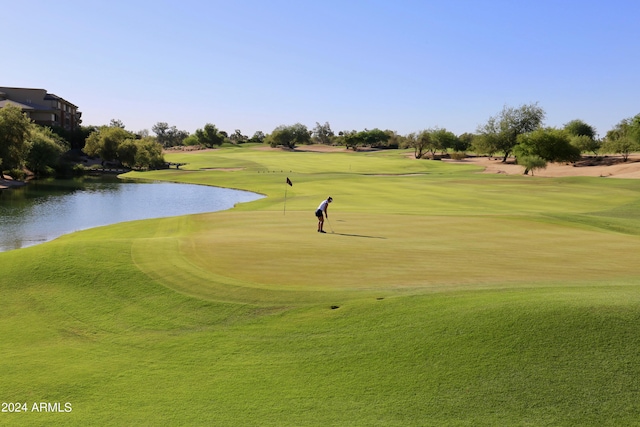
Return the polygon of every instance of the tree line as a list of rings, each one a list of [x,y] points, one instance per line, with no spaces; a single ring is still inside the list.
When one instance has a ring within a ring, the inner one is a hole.
[[[316,121],[316,126],[311,129],[300,123],[278,126],[269,135],[259,131],[250,138],[245,136],[238,130],[231,136],[210,124],[182,141],[184,145],[218,146],[226,142],[237,144],[247,142],[267,143],[273,147],[292,149],[299,145],[314,144],[340,145],[357,151],[360,147],[385,148],[413,148],[415,158],[436,158],[437,153],[446,154],[462,158],[467,151],[480,155],[494,156],[499,153],[505,163],[511,155],[525,168],[524,173],[546,167],[548,162],[575,162],[580,159],[583,153],[602,154],[611,153],[620,154],[625,162],[631,153],[640,151],[640,114],[622,120],[600,140],[594,127],[579,119],[571,120],[561,128],[544,126],[545,110],[536,103],[514,107],[506,106],[497,114],[491,117],[473,133],[455,134],[447,129],[435,127],[403,135],[391,130],[367,129],[361,131],[347,130],[335,133],[328,122],[322,124]]]
[[[271,146],[292,149],[299,145],[314,144],[336,145],[355,150],[365,147],[393,149],[398,148],[412,148],[416,158],[435,158],[437,154],[473,152],[478,155],[494,156],[499,153],[505,163],[511,155],[525,167],[525,172],[546,166],[547,162],[576,162],[583,153],[601,154],[614,153],[622,156],[625,162],[631,153],[640,151],[640,114],[622,120],[608,132],[604,138],[599,138],[595,128],[580,119],[571,120],[561,128],[544,126],[545,110],[536,103],[514,107],[506,106],[497,114],[478,127],[475,133],[464,133],[458,136],[444,128],[435,127],[403,135],[391,130],[365,129],[361,131],[345,130],[335,133],[328,122],[316,124],[312,129],[301,123],[277,126],[269,135],[259,131],[250,138],[237,129],[230,135],[210,124],[190,135],[186,135],[180,142],[162,138],[155,125],[154,130],[165,147],[171,146],[171,142],[181,145],[198,145],[209,148],[228,143],[238,144],[250,142],[265,143]],[[167,129],[166,122],[161,124]]]
[[[601,154],[608,153],[620,154],[626,162],[631,153],[640,151],[640,114],[622,120],[600,140],[594,127],[576,118],[560,128],[544,126],[545,111],[536,103],[514,107],[506,106],[498,113],[477,128],[476,132],[457,135],[447,129],[435,127],[403,135],[391,130],[374,129],[333,131],[329,123],[318,123],[311,130],[305,124],[280,125],[267,134],[259,130],[249,137],[237,129],[231,134],[219,129],[213,123],[208,123],[191,134],[165,122],[159,122],[152,126],[153,137],[148,130],[133,132],[126,130],[123,121],[114,119],[106,126],[81,126],[73,131],[38,126],[31,122],[19,108],[8,105],[0,110],[0,173],[6,171],[13,176],[19,176],[25,167],[38,175],[46,175],[65,170],[64,153],[70,149],[81,150],[88,155],[136,169],[158,168],[164,165],[163,150],[174,147],[193,146],[211,148],[229,144],[259,143],[290,149],[300,145],[313,144],[335,145],[357,150],[363,147],[386,149],[412,149],[415,158],[437,158],[438,154],[462,158],[467,152],[491,156],[499,154],[505,163],[510,156],[525,168],[525,173],[546,167],[548,162],[575,162],[585,153]]]
[[[82,126],[71,131],[60,128],[43,127],[34,123],[19,107],[7,105],[0,109],[0,178],[4,179],[5,172],[15,179],[23,179],[28,172],[38,176],[63,176],[78,175],[85,172],[85,168],[76,161],[81,151],[88,155],[99,157],[104,162],[115,161],[124,167],[143,169],[158,167],[164,164],[162,148],[155,137],[136,134],[125,130],[121,121],[113,119],[109,125],[101,126]]]
[[[15,180],[24,177],[23,167],[27,167],[37,175],[52,174],[59,165],[58,159],[70,147],[68,142],[50,129],[35,125],[18,107],[7,105],[0,110],[0,178],[4,179],[6,170]]]

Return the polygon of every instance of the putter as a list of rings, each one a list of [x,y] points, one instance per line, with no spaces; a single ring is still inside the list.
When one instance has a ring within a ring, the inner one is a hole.
[[[328,217],[327,216],[327,221],[331,230],[331,233],[334,234],[334,231],[330,221]]]

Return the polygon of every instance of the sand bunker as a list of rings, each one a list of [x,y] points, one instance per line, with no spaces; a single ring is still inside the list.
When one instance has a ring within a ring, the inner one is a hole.
[[[581,160],[573,164],[569,163],[549,163],[545,169],[539,169],[534,171],[534,175],[538,177],[557,177],[580,176],[600,177],[623,178],[640,178],[640,155],[630,156],[626,162],[619,156],[593,157],[585,157]],[[511,175],[523,175],[524,169],[522,166],[515,164],[514,159],[508,159],[507,163],[502,163],[502,158],[475,157],[472,157],[461,160],[442,160],[449,163],[472,164],[484,167],[483,173],[495,173]]]

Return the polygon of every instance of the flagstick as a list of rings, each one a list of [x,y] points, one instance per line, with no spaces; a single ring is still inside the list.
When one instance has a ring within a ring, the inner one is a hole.
[[[287,185],[289,184],[285,183],[285,193],[284,206],[283,215],[286,215],[286,207],[287,191]]]
[[[287,185],[291,186],[293,185],[289,178],[287,176],[285,186],[285,195],[284,204],[283,215],[286,215],[286,208],[287,190]]]

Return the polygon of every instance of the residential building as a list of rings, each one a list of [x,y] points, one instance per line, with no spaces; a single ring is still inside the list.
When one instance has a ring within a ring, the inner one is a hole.
[[[54,127],[60,127],[70,130],[77,128],[81,122],[81,114],[77,106],[62,98],[50,93],[43,89],[0,87],[0,109],[7,104],[14,105],[21,108],[24,113],[36,123],[40,125]]]

